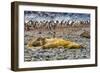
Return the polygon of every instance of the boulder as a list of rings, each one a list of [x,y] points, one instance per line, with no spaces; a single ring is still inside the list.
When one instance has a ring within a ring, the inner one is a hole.
[[[86,38],[90,38],[90,32],[86,31],[83,32],[79,35]]]

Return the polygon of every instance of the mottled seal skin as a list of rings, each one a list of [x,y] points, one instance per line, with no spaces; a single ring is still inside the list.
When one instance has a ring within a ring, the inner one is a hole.
[[[52,48],[56,48],[61,47],[68,48],[72,49],[70,48],[78,49],[83,47],[79,44],[75,42],[73,42],[69,40],[65,40],[61,38],[48,38],[50,39],[46,38],[38,38],[34,40],[32,40],[30,41],[27,46],[28,48],[35,47],[40,47],[45,49]]]

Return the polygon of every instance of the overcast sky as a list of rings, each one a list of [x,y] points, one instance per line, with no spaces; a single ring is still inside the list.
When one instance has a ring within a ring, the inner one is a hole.
[[[30,20],[35,21],[39,21],[48,20],[46,21],[55,20],[53,21],[57,20],[61,21],[62,20],[82,20],[87,21],[85,20],[90,20],[90,14],[80,13],[69,13],[65,12],[67,13],[63,12],[65,13],[57,12],[48,12],[34,11],[24,11],[25,22],[29,21]]]

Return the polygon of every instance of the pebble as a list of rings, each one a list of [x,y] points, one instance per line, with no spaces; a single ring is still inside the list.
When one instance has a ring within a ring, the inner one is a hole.
[[[63,36],[68,39],[73,41],[77,41],[77,43],[80,43],[85,45],[86,47],[87,48],[74,49],[70,49],[61,47],[57,48],[44,49],[40,48],[34,50],[26,48],[25,47],[24,54],[24,61],[43,61],[58,60],[68,60],[81,59],[85,59],[90,58],[90,43],[89,45],[90,40],[89,39],[78,36],[67,35]],[[26,43],[25,44],[26,46]]]

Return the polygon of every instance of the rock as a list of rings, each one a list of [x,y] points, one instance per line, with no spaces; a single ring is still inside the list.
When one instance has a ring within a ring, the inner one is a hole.
[[[90,38],[90,33],[88,31],[84,31],[84,32],[79,35],[86,38]]]

